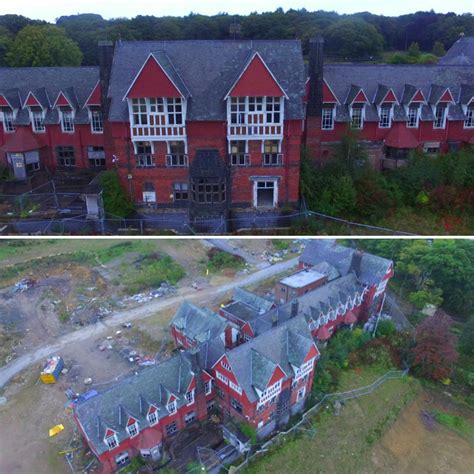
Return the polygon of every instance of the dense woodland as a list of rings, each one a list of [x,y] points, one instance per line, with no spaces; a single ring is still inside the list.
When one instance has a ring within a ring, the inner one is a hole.
[[[235,39],[301,39],[306,53],[309,39],[321,33],[325,38],[327,54],[334,60],[389,60],[384,52],[407,51],[415,42],[421,51],[441,55],[458,38],[459,34],[474,35],[474,18],[472,14],[421,12],[395,17],[376,15],[366,12],[348,15],[322,11],[310,12],[304,9],[284,11],[280,8],[272,12],[251,14],[246,16],[222,14],[211,16],[193,14],[183,17],[160,17],[139,15],[132,19],[122,18],[107,20],[96,14],[84,14],[59,17],[54,25],[17,15],[0,15],[0,66],[97,65],[97,42],[104,39],[119,40]],[[404,61],[397,56],[394,62]]]

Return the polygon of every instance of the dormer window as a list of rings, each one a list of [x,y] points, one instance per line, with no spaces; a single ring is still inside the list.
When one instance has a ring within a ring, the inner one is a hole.
[[[105,441],[107,445],[109,450],[113,450],[114,449],[118,446],[118,442],[116,434],[115,433],[105,438]]]
[[[156,411],[155,411],[148,413],[148,420],[151,427],[157,423],[158,423],[158,415]]]
[[[45,133],[44,114],[42,108],[38,106],[31,106],[30,109],[30,117],[32,125],[32,129],[34,133]]]
[[[335,107],[331,104],[324,104],[322,110],[322,119],[321,126],[322,130],[333,130],[334,128],[334,117]]]
[[[89,112],[91,127],[91,132],[95,134],[103,133],[103,120],[101,108],[96,106],[93,106],[89,107]]]
[[[420,104],[418,103],[412,103],[408,106],[407,115],[408,118],[407,123],[407,127],[410,128],[418,128],[419,124],[420,108]]]
[[[137,421],[134,421],[134,422],[127,426],[126,430],[131,438],[137,436],[139,432],[138,425]]]
[[[61,128],[63,133],[73,133],[74,131],[74,114],[72,110],[68,107],[60,107],[59,113],[60,113]]]
[[[170,415],[176,413],[177,409],[176,402],[175,400],[167,404],[167,409]]]
[[[361,129],[363,128],[364,116],[364,104],[360,103],[356,103],[352,105],[351,110],[351,128],[356,129]]]
[[[0,109],[1,113],[0,117],[1,116],[3,124],[3,128],[5,133],[10,133],[15,132],[14,119],[14,112],[8,107],[3,107]]]
[[[392,111],[393,105],[389,103],[384,103],[380,105],[379,118],[379,127],[382,128],[390,128],[391,124],[392,116]]]
[[[446,125],[447,108],[447,104],[445,103],[440,103],[436,106],[435,111],[435,118],[433,126],[436,129],[444,129]]]
[[[468,106],[466,110],[466,119],[464,122],[464,128],[474,128],[474,104],[472,101]]]

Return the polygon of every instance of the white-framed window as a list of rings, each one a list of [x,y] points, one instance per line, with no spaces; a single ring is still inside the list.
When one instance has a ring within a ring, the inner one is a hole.
[[[135,142],[136,158],[136,167],[153,167],[154,163],[152,147],[150,142]]]
[[[168,141],[167,144],[168,150],[168,154],[166,157],[166,165],[169,167],[188,167],[188,156],[185,151],[186,145],[184,141]]]
[[[246,101],[244,97],[231,97],[230,102],[230,116],[231,124],[241,125],[246,123]]]
[[[276,207],[278,202],[278,181],[275,179],[268,179],[264,180],[254,180],[253,203],[255,207]]]
[[[230,162],[231,166],[246,166],[250,165],[250,156],[247,152],[248,142],[245,140],[231,140],[229,144],[230,158]]]
[[[334,114],[335,110],[334,106],[328,106],[324,105],[322,111],[322,119],[321,126],[322,130],[333,130],[334,128]]]
[[[230,372],[231,370],[231,368],[229,364],[224,361],[222,361],[221,364],[222,367],[226,370]]]
[[[132,99],[131,104],[132,102],[132,125],[148,125],[147,102],[143,97],[138,99]]]
[[[126,451],[119,454],[119,455],[115,457],[115,461],[117,465],[118,466],[122,466],[128,463],[129,459],[129,455]]]
[[[447,109],[447,105],[445,103],[441,103],[436,106],[435,111],[435,119],[433,125],[434,129],[444,129],[446,124]]]
[[[32,125],[32,129],[34,133],[45,133],[44,114],[41,108],[35,106],[30,108],[30,112]]]
[[[263,166],[279,166],[283,164],[283,156],[280,152],[281,146],[281,140],[263,140]]]
[[[474,128],[474,104],[471,102],[468,106],[466,110],[466,118],[464,122],[464,128]]]
[[[67,108],[61,108],[60,113],[61,129],[63,133],[73,133],[74,131],[74,117],[73,112],[71,109]]]
[[[439,154],[440,152],[440,143],[438,142],[428,142],[424,144],[423,151],[426,154],[434,156]]]
[[[103,118],[101,109],[98,107],[94,107],[96,108],[91,108],[90,112],[91,132],[95,134],[98,134],[103,133]]]
[[[306,388],[304,385],[302,388],[298,390],[297,397],[297,402],[301,401],[304,397],[306,392]]]
[[[189,392],[186,392],[185,397],[186,397],[187,405],[190,405],[194,403],[194,390],[193,390]]]
[[[281,101],[280,97],[265,97],[266,101],[266,124],[281,124]]]
[[[392,104],[383,104],[380,106],[379,117],[379,127],[382,128],[390,128],[391,124],[392,106]]]
[[[135,422],[127,426],[126,430],[131,438],[137,436],[139,432],[138,425],[138,424],[135,420]]]
[[[216,378],[222,382],[226,385],[228,385],[229,381],[228,378],[218,371],[216,371]]]
[[[158,415],[156,410],[154,411],[149,413],[148,415],[148,419],[150,426],[152,426],[158,423]]]
[[[205,394],[207,395],[211,394],[212,388],[212,380],[209,380],[205,382],[204,385]]]
[[[177,432],[178,430],[177,423],[178,422],[174,421],[173,422],[167,425],[166,424],[165,430],[167,435],[171,435]]]
[[[89,166],[93,168],[100,167],[105,167],[106,165],[105,151],[103,146],[88,146],[88,156]]]
[[[196,414],[193,410],[193,412],[188,412],[190,413],[185,414],[184,421],[185,421],[185,425],[188,425],[192,423],[196,420]]]
[[[413,103],[408,106],[407,115],[408,116],[407,125],[408,128],[418,128],[419,124],[420,106],[421,105],[417,103]]]
[[[112,434],[105,439],[107,445],[109,449],[110,450],[114,449],[118,446],[118,442],[116,434]]]
[[[263,405],[273,397],[276,397],[281,391],[282,384],[282,380],[280,380],[274,384],[266,389],[261,395],[259,399],[259,405]]]
[[[351,108],[351,128],[356,129],[361,129],[363,128],[364,118],[364,104],[353,104]]]
[[[173,401],[167,404],[167,411],[170,413],[168,414],[172,414],[176,413],[177,409],[177,407],[176,400]]]
[[[3,128],[5,133],[10,133],[15,132],[16,129],[13,122],[14,122],[14,114],[12,110],[7,108],[3,108],[2,111],[2,116]]]
[[[295,380],[298,380],[308,375],[313,370],[314,364],[314,359],[309,360],[300,367],[295,369]]]
[[[229,381],[229,387],[233,390],[240,395],[242,395],[242,388],[238,385],[234,383],[231,381]]]
[[[173,125],[183,125],[183,109],[182,102],[181,98],[167,98],[166,100],[167,104],[168,124]]]

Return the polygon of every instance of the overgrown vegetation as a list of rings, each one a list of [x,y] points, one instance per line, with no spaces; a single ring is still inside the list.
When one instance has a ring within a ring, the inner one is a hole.
[[[448,414],[439,410],[435,410],[434,413],[436,421],[446,427],[454,431],[463,437],[468,439],[469,441],[474,442],[474,425],[470,423],[460,416]]]
[[[211,272],[215,272],[220,271],[226,269],[230,269],[239,270],[245,266],[245,261],[242,257],[224,251],[216,248],[211,248],[207,253],[208,258],[207,267]]]
[[[336,149],[334,159],[321,167],[317,166],[307,151],[303,151],[301,166],[301,194],[305,199],[309,209],[323,213],[369,224],[383,226],[414,233],[450,234],[455,233],[461,234],[472,233],[474,226],[474,149],[469,149],[436,156],[428,156],[421,153],[414,153],[407,161],[407,166],[381,173],[374,171],[369,164],[366,151],[360,143],[357,134],[349,129]]]
[[[291,240],[285,239],[286,240],[278,239],[272,239],[272,243],[273,247],[278,251],[281,251],[288,250],[291,244]]]
[[[250,439],[252,445],[255,445],[257,442],[257,436],[256,429],[248,423],[242,422],[238,424],[238,426],[241,432]]]
[[[131,294],[140,292],[147,289],[156,288],[165,282],[174,285],[186,275],[185,270],[175,261],[169,256],[158,253],[154,253],[145,256],[136,261],[133,265],[125,264],[122,268],[121,282],[127,293]]]
[[[127,216],[134,210],[134,206],[130,198],[126,193],[123,187],[121,186],[117,172],[112,170],[102,172],[101,179],[101,183],[103,191],[103,201],[105,212],[111,217],[118,217],[122,218]]]

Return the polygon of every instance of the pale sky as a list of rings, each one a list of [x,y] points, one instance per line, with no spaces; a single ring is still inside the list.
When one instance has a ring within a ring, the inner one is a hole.
[[[273,11],[280,6],[286,11],[291,8],[296,9],[305,8],[309,11],[322,10],[349,13],[368,11],[372,13],[393,16],[421,11],[427,11],[431,9],[438,13],[454,12],[459,13],[473,13],[473,0],[454,0],[447,2],[443,0],[398,0],[394,1],[380,0],[322,0],[316,1],[306,0],[239,0],[232,2],[225,2],[221,0],[77,0],[71,1],[59,0],[0,0],[0,14],[20,14],[33,19],[42,19],[53,22],[59,16],[81,13],[94,13],[101,14],[105,19],[123,17],[131,18],[138,15],[171,16],[185,16],[191,12],[212,15],[223,11],[230,14],[246,14],[253,12]]]

